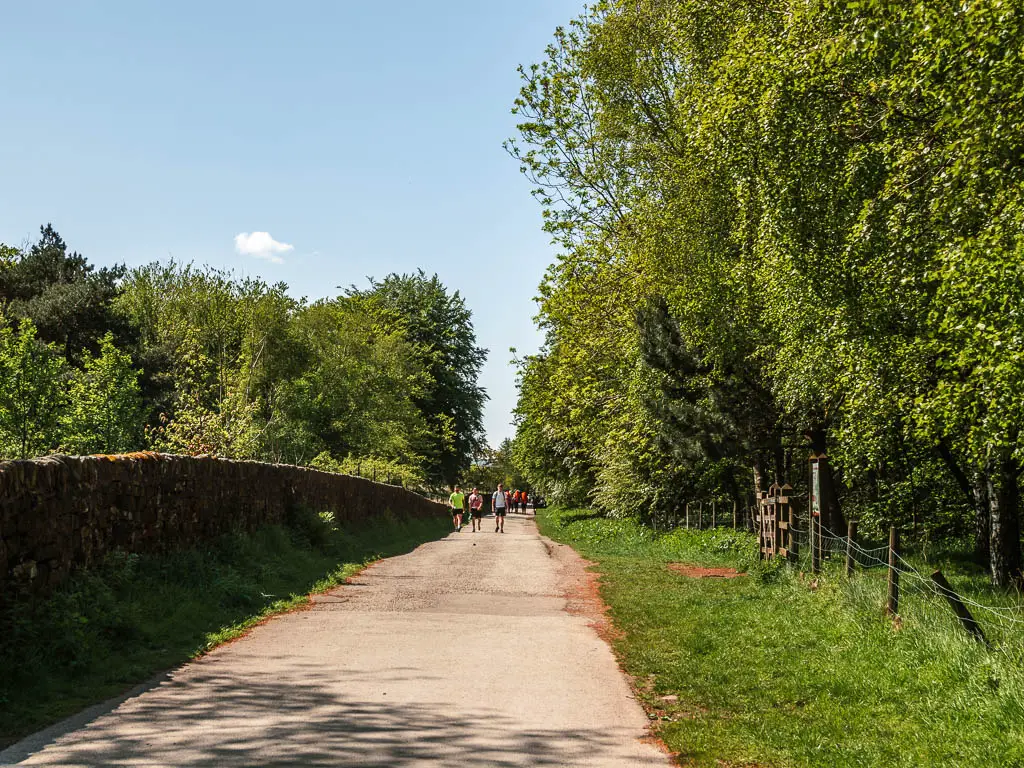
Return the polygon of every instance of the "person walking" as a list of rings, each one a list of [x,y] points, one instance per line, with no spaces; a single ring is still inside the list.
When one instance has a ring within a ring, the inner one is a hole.
[[[509,500],[505,492],[501,483],[499,483],[492,497],[492,504],[494,511],[496,522],[495,532],[503,532],[504,521]]]
[[[474,487],[468,501],[469,505],[469,511],[471,518],[472,532],[475,532],[482,527],[482,516],[483,496]]]
[[[461,531],[462,524],[465,498],[461,491],[460,487],[456,485],[453,492],[450,496],[449,500],[449,504],[451,508],[453,520],[453,524],[456,532]]]

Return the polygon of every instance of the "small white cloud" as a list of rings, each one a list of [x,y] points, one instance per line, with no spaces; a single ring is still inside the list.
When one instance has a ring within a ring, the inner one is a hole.
[[[294,250],[294,245],[275,241],[268,232],[255,232],[249,233],[243,232],[234,237],[237,253],[267,260],[276,264],[283,264],[284,260],[278,255]]]

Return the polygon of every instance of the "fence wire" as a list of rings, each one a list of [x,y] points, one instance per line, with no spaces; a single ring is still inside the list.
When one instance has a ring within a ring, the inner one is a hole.
[[[864,567],[889,568],[890,547],[886,546],[869,549],[864,548],[846,536],[841,536],[820,525],[822,552],[841,552],[845,554],[848,545],[856,561]],[[986,614],[984,618],[986,622],[999,628],[1003,637],[1012,636],[1024,625],[1024,606],[1000,606],[986,605],[950,589],[949,593],[959,599],[962,603]],[[896,551],[892,551],[894,569],[900,573],[900,590],[927,598],[939,597],[944,603],[948,598],[946,593],[932,578],[923,574]],[[1024,645],[1024,637],[1014,637],[1018,644]]]
[[[845,560],[847,552],[862,570],[889,569],[890,546],[868,547],[819,525],[820,535],[819,544],[823,558],[839,556]],[[950,593],[967,606],[981,612],[982,616],[975,619],[999,630],[1002,638],[1012,637],[1024,651],[1024,605],[1012,606],[986,605],[951,589]],[[897,552],[893,552],[894,566],[901,576],[900,590],[907,596],[911,594],[927,602],[939,597],[944,604],[948,596],[930,577],[923,574]],[[733,521],[732,509],[714,510],[718,513],[712,516],[710,508],[703,510],[691,502],[689,520],[682,510],[662,518],[660,527],[669,530],[681,527],[710,529],[716,527],[724,515],[727,528]],[[811,535],[808,529],[794,526],[790,531],[800,551],[799,563],[809,565],[811,557]],[[757,527],[760,518],[757,512],[748,508],[739,511],[738,521],[742,528],[748,519]]]

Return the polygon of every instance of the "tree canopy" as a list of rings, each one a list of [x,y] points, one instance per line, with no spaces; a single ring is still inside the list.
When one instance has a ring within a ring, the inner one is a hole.
[[[350,289],[349,298],[369,302],[380,309],[389,322],[388,327],[402,330],[415,349],[417,358],[427,375],[422,386],[414,395],[414,401],[429,429],[422,444],[428,478],[450,486],[469,468],[472,455],[481,448],[482,412],[486,394],[476,382],[488,352],[477,346],[470,313],[458,291],[450,294],[436,275],[429,277],[421,270],[413,274],[391,275],[380,281],[371,279],[369,289]]]
[[[51,452],[98,453],[153,448],[165,451],[304,464],[414,484],[453,482],[482,443],[481,410],[486,396],[476,381],[486,352],[476,347],[471,315],[458,293],[451,293],[435,275],[392,275],[334,298],[311,303],[291,297],[286,286],[174,261],[133,268],[95,268],[46,225],[38,242],[26,248],[0,247],[0,456],[23,458]]]
[[[800,444],[824,457],[832,492],[826,519],[835,526],[851,508],[870,531],[894,523],[921,537],[973,534],[997,584],[1020,578],[1019,480],[1024,464],[1022,427],[1024,282],[1022,272],[1024,63],[1020,48],[1024,9],[995,0],[952,2],[733,0],[606,0],[558,32],[543,61],[522,69],[519,136],[506,145],[535,184],[547,227],[563,250],[541,287],[545,349],[522,365],[516,456],[532,483],[625,514],[675,505],[688,494],[720,495],[744,504],[764,478],[801,484],[792,453]]]

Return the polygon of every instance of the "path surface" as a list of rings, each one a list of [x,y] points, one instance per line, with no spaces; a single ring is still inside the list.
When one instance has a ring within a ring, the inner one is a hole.
[[[349,584],[317,598],[311,609],[280,616],[243,638],[174,671],[149,690],[124,701],[117,708],[43,745],[28,740],[0,756],[34,765],[555,766],[667,766],[670,762],[660,750],[645,741],[647,720],[606,646],[580,607],[586,581],[580,561],[570,549],[542,540],[532,520],[512,515],[502,536],[486,518],[483,532],[463,531],[370,567]]]

